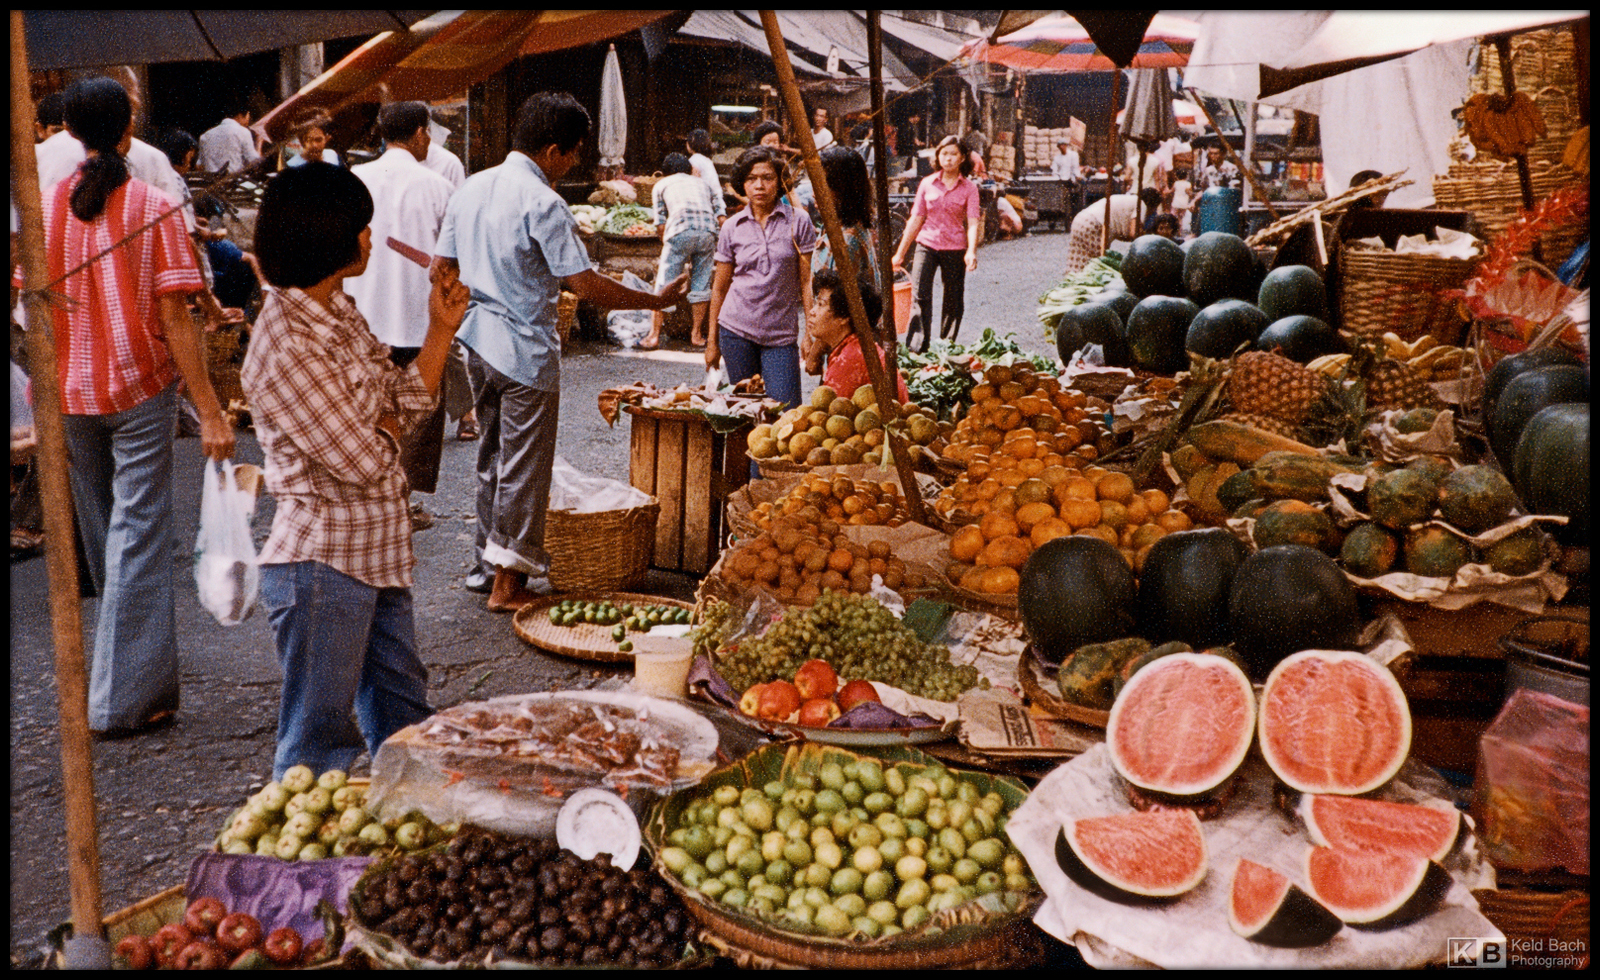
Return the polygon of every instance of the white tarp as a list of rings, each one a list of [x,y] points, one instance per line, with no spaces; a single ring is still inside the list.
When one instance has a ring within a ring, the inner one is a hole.
[[[778,11],[779,26],[785,41],[792,49],[794,68],[805,76],[819,76],[844,85],[865,87],[869,79],[865,24],[849,11],[840,10]],[[758,10],[696,10],[679,31],[680,35],[737,43],[765,55],[770,53]],[[882,54],[885,91],[904,92],[918,88],[922,82],[886,47]],[[829,72],[826,67],[832,56],[836,56],[840,70]]]
[[[1413,184],[1393,192],[1386,203],[1391,207],[1414,208],[1433,206],[1432,175],[1445,173],[1449,165],[1448,145],[1458,131],[1451,114],[1469,95],[1470,61],[1475,42],[1470,38],[1424,48],[1406,56],[1362,68],[1299,87],[1261,101],[1319,115],[1326,184],[1330,195],[1345,190],[1352,175],[1368,168],[1389,174],[1404,169]],[[1201,29],[1184,75],[1184,86],[1219,96],[1256,102],[1260,89],[1260,64],[1284,65],[1312,39],[1332,14],[1328,11],[1302,12],[1204,12],[1197,17]],[[1385,13],[1371,13],[1373,19],[1385,18]]]

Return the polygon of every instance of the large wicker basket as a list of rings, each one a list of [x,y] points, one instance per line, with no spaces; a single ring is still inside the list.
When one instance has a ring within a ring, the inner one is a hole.
[[[1412,254],[1346,249],[1341,257],[1340,310],[1344,330],[1364,334],[1381,334],[1392,331],[1408,342],[1429,333],[1443,344],[1460,344],[1467,323],[1457,301],[1443,295],[1445,291],[1461,288],[1470,275],[1474,261]]]
[[[1471,162],[1451,164],[1447,174],[1433,177],[1434,194],[1440,208],[1472,212],[1484,236],[1491,241],[1512,224],[1525,208],[1517,166],[1514,161],[1496,159],[1485,156]],[[1535,202],[1542,201],[1562,187],[1584,180],[1559,161],[1530,161],[1530,176]],[[1587,223],[1575,223],[1552,228],[1540,237],[1547,264],[1554,266],[1564,261],[1589,234]]]
[[[1518,887],[1502,887],[1498,889],[1480,889],[1473,892],[1482,914],[1501,930],[1517,949],[1537,949],[1547,954],[1555,947],[1551,940],[1559,941],[1563,950],[1580,949],[1587,958],[1590,933],[1590,897],[1586,890],[1544,891]]]
[[[559,591],[610,591],[643,579],[648,571],[653,554],[656,526],[660,511],[659,501],[652,497],[650,503],[630,509],[592,513],[581,513],[551,509],[546,516],[544,546],[551,559],[549,575],[552,586]]]

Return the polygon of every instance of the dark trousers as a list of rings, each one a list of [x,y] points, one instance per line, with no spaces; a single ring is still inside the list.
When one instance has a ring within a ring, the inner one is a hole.
[[[943,339],[953,339],[958,333],[964,312],[965,250],[933,250],[917,244],[911,274],[914,285],[913,302],[910,311],[905,344],[920,352],[927,351],[931,336],[933,283],[935,272],[939,272],[943,285],[943,294],[940,324],[940,334]]]
[[[401,438],[401,463],[411,491],[431,494],[436,492],[441,462],[446,410],[443,391],[434,409]],[[422,348],[391,348],[390,359],[398,366],[404,368],[414,362]]]

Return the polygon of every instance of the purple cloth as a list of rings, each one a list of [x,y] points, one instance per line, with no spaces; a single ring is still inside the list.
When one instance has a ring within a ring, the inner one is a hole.
[[[866,702],[857,705],[829,724],[829,728],[853,730],[911,729],[916,728],[939,727],[938,719],[919,713],[907,717],[877,702]],[[691,691],[698,689],[703,697],[737,713],[741,692],[734,690],[716,670],[709,658],[701,655],[694,658],[688,678]]]
[[[342,858],[311,861],[284,861],[274,857],[206,852],[194,857],[186,884],[186,898],[212,897],[220,899],[230,912],[247,912],[261,923],[264,934],[285,925],[294,927],[307,943],[324,935],[323,921],[315,910],[320,899],[327,898],[341,913],[348,914],[348,895],[375,859],[368,857]],[[348,934],[343,948],[350,947]]]
[[[718,325],[763,346],[782,346],[796,343],[802,306],[798,263],[815,249],[818,235],[807,213],[779,203],[763,227],[747,207],[726,221],[720,232],[714,261],[733,264],[732,282],[718,314]]]
[[[925,222],[915,242],[933,250],[965,252],[968,245],[966,232],[967,222],[976,223],[980,217],[980,196],[976,184],[964,177],[958,179],[954,188],[946,188],[941,173],[935,172],[922,180],[918,187],[912,211],[913,216],[922,215]]]

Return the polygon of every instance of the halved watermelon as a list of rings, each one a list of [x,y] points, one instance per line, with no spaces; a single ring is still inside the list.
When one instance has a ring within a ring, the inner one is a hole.
[[[1432,912],[1441,905],[1452,884],[1451,876],[1438,864],[1423,857],[1311,847],[1306,855],[1306,876],[1312,896],[1345,923],[1364,930],[1383,930],[1413,922]]]
[[[1107,725],[1106,740],[1114,767],[1126,780],[1139,788],[1179,798],[1201,796],[1219,787],[1240,767],[1252,743],[1255,725],[1255,700],[1250,681],[1239,667],[1223,657],[1204,653],[1175,653],[1150,663],[1132,677],[1114,702]]]
[[[1359,795],[1379,788],[1397,773],[1409,753],[1413,725],[1405,695],[1390,670],[1362,654],[1350,651],[1305,650],[1281,660],[1266,680],[1258,711],[1258,735],[1263,758],[1281,781],[1301,793]]]
[[[1241,858],[1232,881],[1229,905],[1229,924],[1235,933],[1254,942],[1277,947],[1300,948],[1318,945],[1328,940],[1342,928],[1341,920],[1295,884],[1286,876],[1272,869]]]
[[[1069,821],[1061,828],[1056,847],[1057,862],[1068,877],[1085,889],[1110,900],[1129,904],[1169,901],[1197,887],[1206,875],[1208,856],[1198,817],[1188,810],[1128,811],[1128,813]]]
[[[1345,850],[1378,852],[1421,857],[1440,862],[1452,851],[1459,840],[1462,821],[1460,813],[1453,808],[1436,807],[1343,796],[1308,794],[1302,798],[1299,811],[1312,841],[1318,845]]]

